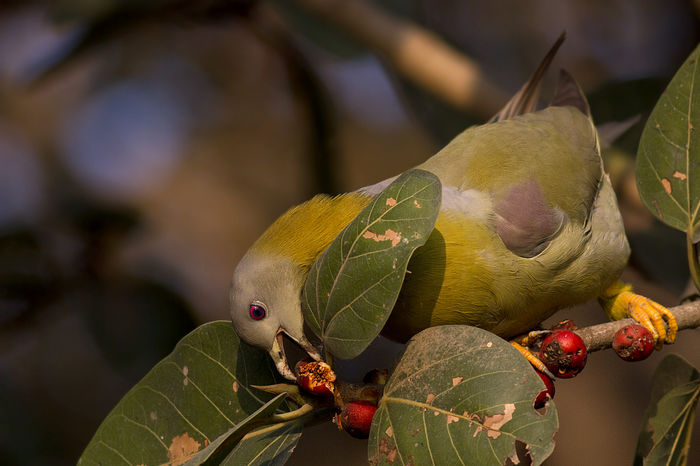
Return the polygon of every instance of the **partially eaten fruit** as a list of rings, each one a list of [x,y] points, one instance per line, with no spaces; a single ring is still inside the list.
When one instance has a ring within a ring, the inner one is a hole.
[[[356,400],[348,403],[344,406],[340,414],[340,423],[343,429],[355,438],[365,439],[369,437],[373,416],[377,410],[377,406],[370,402],[362,400]]]
[[[569,378],[576,376],[585,366],[587,357],[587,353],[585,345],[582,339],[574,332],[567,330],[555,330],[543,340],[540,350],[539,357],[545,365],[556,377]]]
[[[328,364],[322,361],[315,361],[311,359],[306,359],[298,362],[295,367],[295,375],[300,388],[310,394],[325,397],[333,397],[334,391],[334,383],[336,379],[336,375]]]
[[[616,332],[613,341],[613,348],[619,357],[627,361],[640,361],[649,357],[654,350],[655,344],[653,336],[649,330],[643,326],[638,324],[631,324],[623,327]]]

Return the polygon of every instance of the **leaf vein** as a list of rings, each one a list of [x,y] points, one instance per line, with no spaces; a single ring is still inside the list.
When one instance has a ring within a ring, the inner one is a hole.
[[[391,422],[391,417],[389,412],[388,405],[385,410],[386,412],[386,416],[389,423],[389,425],[393,431],[393,432],[397,432],[392,421]],[[401,453],[401,451],[398,447],[398,443],[394,439],[394,444],[397,450],[398,455],[400,460],[401,460],[402,466],[406,464]]]
[[[426,422],[426,412],[428,411],[423,411],[422,414],[422,420],[424,428],[424,433],[427,450],[431,460],[431,464],[435,465],[435,461],[433,455],[430,444],[430,439],[428,435],[428,430]]]
[[[435,396],[434,400],[451,391],[464,384],[480,378],[482,377],[496,375],[494,374],[505,373],[509,374],[513,372],[508,370],[501,370],[492,372],[479,374],[470,378],[464,379],[458,384],[454,386],[449,387]]]
[[[480,348],[469,348],[469,349],[456,353],[448,357],[437,360],[428,365],[423,367],[407,376],[402,380],[401,380],[394,385],[388,387],[387,393],[395,392],[394,391],[403,384],[412,379],[419,374],[430,369],[435,366],[451,360],[455,358],[462,357],[470,354],[479,349]],[[497,371],[493,373],[497,373]]]
[[[648,155],[647,151],[645,149],[643,152],[644,157],[647,159],[650,168],[659,182],[661,184],[661,178],[651,160]],[[689,217],[689,212],[678,202],[676,198],[667,193],[664,188],[664,191],[667,195],[680,210],[685,214],[688,219]]]
[[[661,128],[661,126],[657,123],[656,122],[655,127],[657,131],[666,142],[670,145],[683,152],[687,154],[687,148],[682,146],[679,144],[670,139],[664,132]]]
[[[142,389],[149,390],[159,395],[168,402],[178,415],[188,424],[195,430],[205,439],[210,443],[210,439],[194,425],[166,395],[162,392],[148,385],[142,385],[136,389]]]
[[[338,270],[340,271],[344,270],[349,259],[349,254],[354,248],[357,243],[362,236],[366,232],[373,226],[380,221],[390,212],[419,193],[424,191],[433,185],[430,183],[406,198],[399,201],[394,205],[390,207],[380,214],[373,220],[368,222],[358,233],[353,240],[348,250],[348,255],[344,256]],[[329,294],[332,296],[337,284],[340,273],[338,273],[334,278],[333,284],[331,285]],[[373,212],[380,198],[384,198],[386,196],[377,196],[373,201],[370,207],[370,212]],[[406,181],[405,179],[401,187],[405,186]],[[343,233],[343,237],[347,231],[347,227]],[[325,327],[329,326],[330,322]],[[400,188],[399,193],[402,192]]]
[[[133,466],[133,463],[132,463],[125,458],[118,450],[111,446],[101,439],[97,442],[119,456],[125,463],[131,466]]]
[[[156,439],[163,447],[167,452],[168,448],[167,445],[163,442],[156,432],[149,427],[145,424],[140,423],[130,418],[122,413],[118,413],[118,415],[126,420],[126,421],[144,429],[153,435]]]
[[[246,384],[248,379],[245,361],[246,359],[245,357],[241,358],[243,363],[244,370],[245,376],[245,382],[236,377],[231,371],[219,361],[207,353],[188,343],[183,343],[180,345],[188,347],[197,352],[201,354],[215,363],[223,369],[234,381],[244,382],[239,384],[251,397],[257,401],[262,405],[267,403],[256,396],[255,396],[254,392],[248,388]]]
[[[346,310],[356,302],[379,285],[383,281],[394,274],[393,270],[388,273],[375,282],[369,287],[364,290],[358,295],[354,298],[348,303],[342,306],[331,318],[326,326],[326,330],[330,328],[335,320]]]
[[[197,390],[215,409],[231,426],[235,425],[236,423],[226,416],[216,403],[211,399],[209,397],[198,385],[192,378],[190,375],[186,376],[188,380],[188,384],[192,384]],[[182,372],[183,368],[178,365],[173,361],[167,361],[168,364],[172,364],[177,368],[178,372]]]
[[[475,419],[437,407],[428,404],[423,402],[419,402],[412,400],[386,396],[386,395],[381,399],[386,403],[391,403],[409,405],[430,410],[462,419],[472,423],[478,424],[482,429],[487,430],[494,431],[494,429]],[[510,432],[498,429],[497,432],[513,438],[518,438]]]
[[[463,466],[466,466],[461,456],[454,443],[452,434],[450,431],[450,423],[446,422],[445,424],[447,432],[448,437],[450,441],[450,443],[456,455],[460,462]]]

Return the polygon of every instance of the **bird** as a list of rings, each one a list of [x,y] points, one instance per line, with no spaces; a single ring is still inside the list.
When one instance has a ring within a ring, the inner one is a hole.
[[[599,139],[585,96],[572,76],[562,69],[551,105],[536,110],[541,80],[564,38],[562,34],[533,75],[501,111],[488,122],[465,130],[417,168],[435,174],[441,183],[442,199],[435,227],[424,245],[412,254],[401,290],[381,335],[402,343],[426,328],[450,324],[478,326],[506,339],[528,332],[557,311],[597,298],[610,320],[633,317],[652,332],[658,345],[674,342],[677,326],[674,315],[662,305],[635,293],[620,277],[631,253],[613,187],[604,171]],[[287,211],[268,228],[242,257],[234,272],[229,292],[230,312],[235,331],[243,341],[269,353],[282,377],[295,380],[284,351],[283,340],[285,334],[314,359],[321,360],[320,352],[305,335],[301,301],[302,287],[315,260],[372,199],[397,177],[336,196],[321,194]],[[535,365],[539,360],[513,340],[514,345]]]

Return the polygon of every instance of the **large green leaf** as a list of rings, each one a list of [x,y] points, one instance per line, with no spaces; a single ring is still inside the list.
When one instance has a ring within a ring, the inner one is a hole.
[[[250,385],[269,385],[282,380],[267,354],[240,342],[229,320],[203,324],[181,340],[170,355],[157,364],[144,378],[127,393],[102,423],[80,459],[79,464],[181,464],[268,402],[272,395],[253,389]]]
[[[533,464],[541,464],[554,449],[553,435],[559,427],[555,405],[550,401],[544,410],[536,411],[533,406],[535,398],[544,388],[544,384],[523,356],[508,343],[492,333],[474,327],[460,326],[442,326],[424,330],[412,339],[388,382],[373,421],[369,444],[370,464],[456,464],[503,465],[510,458],[512,465],[525,461],[529,455]]]
[[[700,45],[692,53],[678,71],[660,98],[649,118],[643,132],[638,151],[636,169],[637,182],[640,195],[644,203],[655,216],[665,223],[689,234],[694,242],[700,241],[700,231],[697,227],[700,220],[700,137],[697,133],[700,129],[700,74],[698,68]]]
[[[402,284],[408,262],[414,250],[425,243],[433,229],[440,208],[441,196],[441,183],[434,174],[421,170],[411,170],[401,175],[383,191],[347,226],[313,265],[303,289],[302,306],[305,320],[314,333],[320,337],[330,353],[342,358],[353,358],[360,354],[380,332],[395,303]]]
[[[251,466],[256,465],[275,466],[284,464],[292,453],[301,435],[303,423],[300,419],[288,422],[276,424],[258,429],[245,436],[236,447],[220,465],[225,466]]]
[[[663,359],[655,373],[650,402],[646,412],[636,451],[635,464],[642,465],[684,465],[687,461],[687,452],[697,403],[700,392],[700,373],[679,355],[671,354]]]

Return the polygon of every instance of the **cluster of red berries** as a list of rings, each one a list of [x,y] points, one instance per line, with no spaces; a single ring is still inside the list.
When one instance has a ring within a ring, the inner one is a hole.
[[[560,378],[570,378],[576,376],[586,366],[587,352],[584,341],[572,330],[576,328],[571,321],[565,321],[554,328],[540,343],[539,358],[553,375]],[[299,387],[308,394],[331,399],[335,396],[335,387],[336,375],[328,364],[307,359],[298,362],[294,369]],[[654,351],[654,340],[652,334],[644,327],[637,324],[622,327],[614,337],[613,348],[622,359],[629,361],[639,361],[645,359]],[[353,437],[367,439],[369,434],[373,417],[377,409],[376,403],[364,400],[354,400],[343,404],[337,418],[339,426]],[[553,399],[555,392],[554,382],[547,374],[537,371],[546,388],[537,397],[534,404],[535,409],[543,408],[549,399]],[[363,382],[382,385],[386,383],[386,371],[374,370],[367,374]]]
[[[572,330],[576,328],[569,321],[560,327],[556,328],[542,340],[539,354],[539,358],[554,376],[564,378],[570,378],[575,376],[586,366],[587,352],[584,341]],[[654,340],[650,331],[639,324],[633,324],[622,327],[615,335],[613,342],[613,347],[619,357],[627,361],[640,361],[646,359],[654,351]],[[547,400],[553,398],[555,391],[553,381],[545,374],[538,372],[546,387],[538,396],[535,401],[535,409],[543,408]]]

